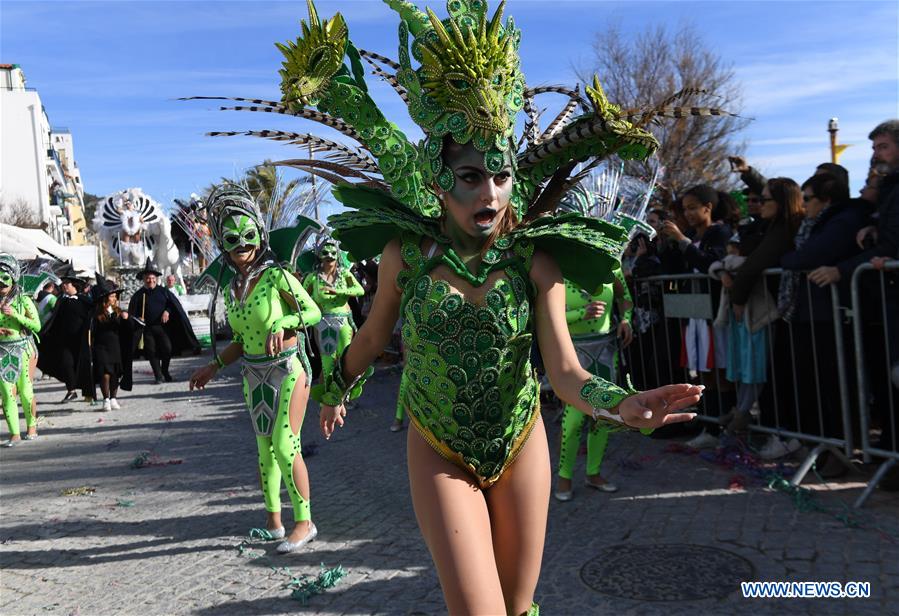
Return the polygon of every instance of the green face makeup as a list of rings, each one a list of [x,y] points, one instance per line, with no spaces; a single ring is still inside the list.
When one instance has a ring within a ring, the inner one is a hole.
[[[445,155],[445,163],[453,171],[455,179],[453,186],[445,195],[444,201],[447,211],[447,232],[452,236],[460,232],[472,238],[487,238],[494,229],[504,209],[508,207],[513,187],[511,159],[505,161],[502,170],[497,174],[488,173],[484,165],[483,154],[470,145],[450,149]]]
[[[336,260],[338,255],[338,248],[332,244],[328,244],[323,247],[320,252],[320,258],[323,260]]]
[[[0,272],[0,288],[6,288],[11,287],[13,283],[12,276],[5,272]]]
[[[246,246],[257,247],[261,247],[261,235],[258,228],[250,217],[241,215],[227,217],[223,222],[223,249],[228,252]]]

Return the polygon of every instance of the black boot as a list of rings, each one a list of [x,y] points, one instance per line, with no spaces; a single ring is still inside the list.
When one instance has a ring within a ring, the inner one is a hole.
[[[160,384],[163,380],[163,375],[160,369],[159,361],[157,357],[153,356],[147,358],[149,362],[154,375],[154,384]]]
[[[172,382],[174,378],[170,375],[169,370],[170,358],[162,359],[161,372],[165,382]]]

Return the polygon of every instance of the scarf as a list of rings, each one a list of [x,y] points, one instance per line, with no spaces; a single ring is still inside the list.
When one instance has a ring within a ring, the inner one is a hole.
[[[790,322],[795,318],[797,303],[797,291],[803,272],[791,270],[784,270],[779,284],[777,308],[780,315],[785,321]],[[808,239],[813,229],[817,224],[825,211],[830,208],[826,208],[811,218],[804,218],[794,238],[794,247],[798,251]]]

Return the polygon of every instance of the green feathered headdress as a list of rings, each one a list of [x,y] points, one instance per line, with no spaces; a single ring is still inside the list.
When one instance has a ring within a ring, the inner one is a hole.
[[[454,176],[442,161],[444,140],[472,145],[484,155],[485,169],[496,172],[511,159],[516,180],[510,203],[521,220],[552,212],[562,194],[578,182],[598,161],[613,154],[626,159],[645,159],[659,146],[656,140],[644,127],[655,118],[730,114],[716,109],[674,106],[679,98],[705,92],[694,88],[681,91],[653,108],[624,111],[607,99],[598,78],[582,87],[547,86],[527,88],[518,55],[522,37],[511,18],[503,22],[504,2],[489,16],[487,0],[448,0],[446,18],[440,19],[432,10],[422,11],[406,0],[383,0],[400,15],[398,61],[353,46],[345,19],[339,14],[321,20],[311,0],[307,0],[309,19],[302,22],[298,39],[277,46],[285,57],[280,71],[282,100],[222,97],[190,97],[194,99],[233,100],[243,104],[223,109],[291,115],[327,126],[344,136],[339,141],[307,133],[278,130],[212,132],[213,136],[249,135],[301,146],[302,157],[275,162],[316,175],[340,187],[371,189],[380,192],[412,215],[436,221],[442,212],[434,191],[451,189]],[[389,83],[407,105],[411,117],[425,133],[425,139],[415,144],[386,117],[368,93],[365,62],[373,75]],[[536,98],[550,93],[568,99],[550,123],[541,129]],[[523,135],[515,134],[518,113],[525,113]],[[351,189],[335,192],[338,199],[354,193]]]

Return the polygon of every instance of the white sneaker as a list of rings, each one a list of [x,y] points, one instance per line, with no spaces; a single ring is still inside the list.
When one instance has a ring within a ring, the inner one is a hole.
[[[786,443],[775,435],[770,435],[768,440],[763,448],[759,452],[759,457],[766,460],[772,460],[781,458],[791,454],[799,450],[802,446],[800,442],[794,438]]]
[[[104,399],[103,404],[103,411],[106,412],[111,411],[112,409],[111,403],[110,399]]]
[[[120,410],[122,406],[118,403],[116,398],[111,398],[110,401],[110,405],[112,410]]]
[[[716,437],[710,434],[705,429],[697,436],[686,442],[686,446],[696,449],[709,449],[718,447],[719,443],[719,439]]]

